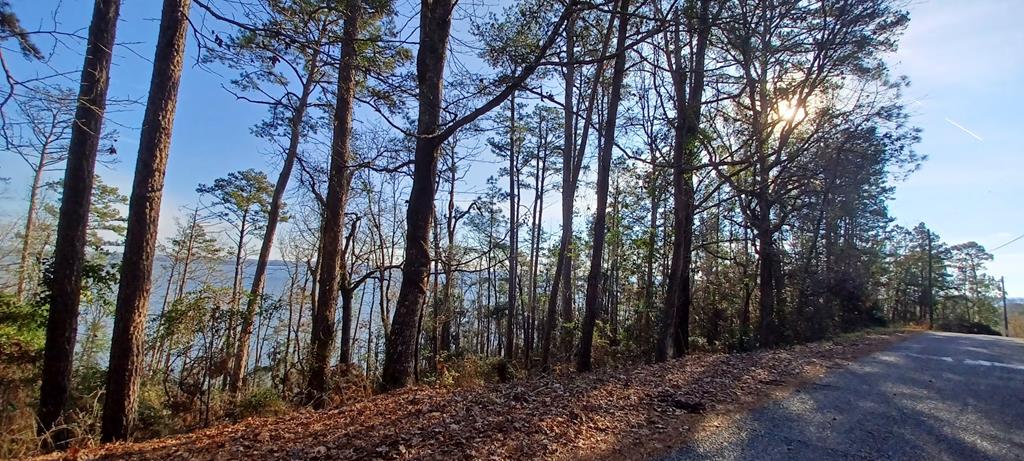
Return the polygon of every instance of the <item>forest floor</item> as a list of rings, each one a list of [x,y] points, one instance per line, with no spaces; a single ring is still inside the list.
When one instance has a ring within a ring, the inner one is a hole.
[[[725,417],[791,393],[802,384],[818,378],[830,369],[842,368],[855,359],[886,348],[911,336],[911,331],[871,330],[831,340],[779,349],[730,354],[697,354],[663,364],[612,368],[590,373],[531,378],[509,383],[463,388],[420,387],[373,396],[331,411],[302,411],[279,417],[249,419],[236,424],[217,426],[188,434],[142,442],[115,444],[50,455],[41,459],[124,459],[139,460],[194,459],[212,460],[291,459],[643,459],[663,455],[703,430],[713,430]]]

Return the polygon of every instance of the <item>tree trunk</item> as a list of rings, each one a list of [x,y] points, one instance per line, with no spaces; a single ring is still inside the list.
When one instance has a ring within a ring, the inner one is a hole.
[[[351,363],[352,339],[352,311],[354,294],[356,287],[351,284],[347,265],[348,255],[354,250],[353,241],[357,233],[359,219],[354,219],[350,227],[350,231],[343,247],[339,268],[341,272],[339,287],[341,299],[342,321],[339,345],[339,364],[347,365]]]
[[[777,257],[773,233],[771,232],[770,213],[771,209],[767,197],[758,199],[758,208],[757,233],[759,256],[758,264],[759,326],[759,344],[763,347],[773,347],[776,342],[776,321],[775,317],[776,299],[776,261]]]
[[[567,59],[569,63],[566,76],[565,129],[566,146],[563,150],[562,230],[558,253],[547,308],[547,316],[542,363],[545,367],[549,364],[551,350],[556,328],[555,314],[561,302],[560,322],[563,326],[572,323],[574,319],[572,288],[573,265],[572,256],[573,224],[573,208],[575,193],[588,139],[596,98],[605,67],[604,60],[598,63],[589,95],[584,118],[582,132],[578,141],[575,136],[575,111],[571,110],[574,103],[572,96],[575,78],[574,57],[575,27],[575,16],[570,16],[567,28]],[[614,16],[609,18],[602,44],[601,55],[606,55],[612,34]],[[561,349],[564,354],[571,352],[573,341],[567,328],[560,335]]]
[[[437,179],[437,162],[443,142],[456,131],[499,105],[517,89],[541,64],[540,58],[530,64],[501,91],[487,102],[449,125],[442,132],[440,125],[445,62],[454,4],[453,0],[422,0],[420,12],[420,37],[417,55],[417,80],[419,109],[415,152],[413,163],[413,181],[407,208],[407,225],[402,280],[391,330],[388,335],[381,386],[384,390],[399,388],[412,383],[412,372],[415,356],[417,314],[423,303],[430,263],[429,240],[434,210],[434,192]],[[540,47],[540,55],[544,55],[554,42],[566,17],[575,4],[570,2],[559,19],[553,32]]]
[[[508,321],[506,322],[505,339],[506,347],[504,353],[504,359],[511,362],[514,357],[515,341],[514,328],[517,299],[518,273],[518,202],[517,198],[518,184],[518,177],[516,139],[516,100],[514,92],[510,100],[509,161],[509,204],[510,208],[509,219],[509,253],[508,307],[506,315]]]
[[[343,251],[344,216],[351,179],[350,162],[350,141],[352,129],[352,115],[355,87],[356,58],[355,51],[362,13],[361,2],[353,1],[347,4],[343,29],[342,57],[339,64],[337,96],[334,117],[334,128],[332,140],[330,170],[322,234],[322,252],[317,301],[312,320],[310,367],[307,389],[307,402],[320,409],[325,403],[324,395],[327,387],[327,369],[334,340],[335,314],[340,286],[348,286],[347,271]]]
[[[438,295],[441,260],[443,257],[440,246],[440,223],[435,211],[432,236],[433,246],[433,257],[432,281],[430,292],[425,303],[431,306],[432,327],[430,334],[430,371],[435,374],[439,371],[440,328],[442,323],[441,300]],[[419,327],[422,331],[422,318],[425,313],[420,313]],[[419,381],[419,374],[417,369],[415,380]],[[419,349],[417,348],[417,360],[419,357]],[[435,198],[438,191],[436,188],[434,192]]]
[[[230,393],[238,394],[246,370],[254,317],[262,298],[266,280],[266,273],[276,232],[284,202],[284,198],[297,155],[301,139],[303,122],[310,97],[317,79],[319,54],[315,52],[309,62],[309,74],[304,82],[299,100],[294,109],[289,125],[290,134],[285,159],[273,192],[262,242],[244,312],[229,382]]]
[[[451,352],[453,339],[452,326],[452,318],[456,310],[452,304],[452,289],[454,274],[454,259],[456,230],[455,197],[455,186],[457,179],[457,174],[455,152],[455,147],[451,146],[451,159],[448,197],[446,221],[446,248],[443,263],[445,281],[442,289],[443,299],[441,317],[440,348],[442,352]]]
[[[605,287],[602,293],[602,297],[608,317],[609,323],[608,337],[609,345],[613,347],[618,346],[619,324],[618,298],[619,262],[622,241],[621,232],[616,232],[621,230],[621,211],[620,206],[622,198],[620,183],[617,177],[615,181],[612,209],[612,230],[618,234],[611,244],[609,257],[611,262],[609,272],[605,278]]]
[[[933,281],[933,248],[932,235],[930,230],[927,230],[927,280],[926,284],[927,288],[926,301],[928,325],[929,330],[933,329],[934,325],[934,304]]]
[[[677,24],[674,36],[675,45],[673,50],[674,66],[672,73],[677,118],[674,128],[673,163],[673,250],[668,283],[668,292],[662,317],[655,359],[659,363],[667,358],[668,339],[671,335],[674,356],[678,358],[687,353],[689,340],[689,316],[692,302],[690,273],[691,269],[695,203],[693,179],[693,168],[696,161],[692,144],[698,133],[704,83],[704,65],[708,40],[710,33],[709,0],[701,0],[697,24],[696,39],[691,65],[692,77],[687,91],[687,77],[682,55],[683,44]]]
[[[562,184],[562,229],[552,282],[546,310],[542,342],[542,367],[547,368],[550,362],[550,353],[556,326],[556,314],[560,289],[566,268],[566,255],[572,236],[572,205],[574,197],[574,190],[572,186],[572,178],[575,150],[575,123],[574,102],[576,66],[573,62],[575,58],[575,14],[567,21],[565,51],[566,64],[564,70],[564,102]]]
[[[536,163],[536,172],[534,184],[535,195],[534,197],[532,227],[531,244],[530,279],[529,304],[529,331],[526,339],[525,356],[527,367],[531,367],[531,357],[535,347],[537,304],[538,281],[540,250],[542,231],[541,224],[543,217],[544,196],[547,162],[547,147],[546,142],[538,148]],[[546,139],[546,134],[542,130],[540,134],[541,139]]]
[[[29,206],[24,227],[19,265],[16,296],[19,301],[24,300],[25,288],[25,284],[27,280],[29,268],[29,262],[33,237],[33,233],[35,230],[35,220],[38,207],[39,191],[42,186],[42,179],[48,157],[48,144],[45,144],[39,154],[39,160],[35,169],[30,193]]]
[[[586,291],[584,317],[581,329],[581,336],[576,365],[578,371],[590,371],[592,367],[592,346],[594,330],[598,315],[602,274],[602,263],[606,233],[606,227],[609,180],[619,104],[625,71],[626,58],[625,47],[628,34],[629,8],[629,0],[621,0],[618,10],[618,35],[616,41],[616,56],[614,64],[605,126],[603,135],[604,141],[599,153],[596,191],[597,201],[593,226],[594,232],[592,253]]]
[[[38,411],[38,434],[49,436],[55,447],[64,448],[71,433],[65,429],[50,432],[58,426],[68,401],[81,292],[81,279],[97,150],[105,111],[110,69],[120,4],[120,0],[95,0],[82,73],[74,125],[72,131],[64,180],[64,193],[60,208],[49,288],[50,294]]]
[[[128,221],[112,335],[102,419],[102,441],[126,440],[133,425],[143,361],[144,334],[152,277],[152,269],[156,246],[162,195],[184,56],[190,0],[164,0],[157,42],[152,79],[140,140],[140,145],[128,214]]]
[[[342,319],[341,333],[339,340],[339,353],[338,364],[343,366],[352,363],[352,318],[351,313],[353,304],[354,290],[347,288],[341,288],[340,293],[343,314]]]
[[[438,139],[440,120],[445,62],[452,17],[453,0],[423,0],[420,15],[420,41],[417,56],[417,75],[419,108],[412,187],[408,202],[406,240],[400,290],[390,331],[385,346],[385,360],[381,378],[383,389],[394,389],[412,384],[418,313],[425,297],[430,259],[429,240],[433,216],[437,163],[443,140]]]
[[[193,213],[190,218],[189,231],[185,257],[175,297],[175,299],[180,298],[184,295],[194,251],[196,235],[199,225],[198,208],[193,211]]]
[[[656,293],[655,270],[655,256],[658,240],[658,222],[661,199],[658,187],[657,170],[658,150],[651,144],[650,149],[651,172],[649,177],[648,190],[650,202],[650,210],[647,248],[644,258],[645,273],[644,278],[644,307],[646,311],[643,322],[640,324],[646,326],[638,333],[640,338],[649,338],[647,329],[649,316],[656,311],[655,303]]]
[[[178,267],[180,263],[180,257],[176,254],[171,256],[172,262],[165,285],[160,309],[155,316],[155,320],[157,327],[154,336],[161,337],[160,326],[171,301],[171,290]],[[151,349],[151,355],[148,360],[148,372],[153,373],[157,368],[159,359],[162,355],[163,348],[165,347],[166,339],[162,339]]]
[[[250,209],[246,208],[242,213],[235,250],[232,289],[228,307],[229,309],[223,349],[225,358],[231,357],[231,352],[234,348],[235,341],[236,317],[239,307],[242,279],[244,274],[245,254],[245,238],[248,231]],[[225,388],[228,383],[229,373],[223,373],[221,381],[221,389]]]

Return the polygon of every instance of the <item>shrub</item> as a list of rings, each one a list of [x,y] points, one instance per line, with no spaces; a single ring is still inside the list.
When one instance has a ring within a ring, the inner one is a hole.
[[[1003,336],[1000,332],[991,327],[990,325],[978,322],[958,321],[944,321],[936,324],[934,329],[941,331],[958,333]]]
[[[520,373],[502,358],[496,357],[492,358],[479,356],[471,354],[457,358],[444,364],[441,370],[440,384],[455,387],[470,387],[499,382],[507,382],[515,379]]]
[[[288,412],[288,406],[276,391],[271,388],[261,387],[248,392],[238,401],[236,408],[238,418],[242,419],[250,417],[277,416]]]
[[[146,439],[160,437],[177,433],[183,430],[182,424],[184,413],[175,414],[165,402],[162,389],[149,383],[145,383],[139,388],[138,403],[134,433],[135,439]]]
[[[34,452],[38,446],[38,440],[35,435],[35,401],[37,389],[40,353],[38,349],[17,341],[0,342],[0,459],[24,457]]]
[[[364,375],[360,367],[350,364],[343,364],[333,368],[328,377],[329,381],[328,386],[328,406],[336,407],[345,405],[374,394],[374,383]]]

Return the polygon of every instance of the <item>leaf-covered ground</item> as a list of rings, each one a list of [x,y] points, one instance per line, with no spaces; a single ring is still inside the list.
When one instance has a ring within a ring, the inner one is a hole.
[[[797,384],[906,337],[907,333],[871,333],[784,349],[737,354],[698,354],[664,364],[603,370],[592,373],[530,379],[508,384],[459,389],[417,388],[371,397],[340,409],[318,412],[307,411],[274,418],[259,418],[179,436],[131,444],[117,444],[50,456],[50,458],[155,460],[174,459],[228,460],[280,459],[645,459],[680,445],[700,429],[715,425],[716,416],[736,412],[791,389]]]

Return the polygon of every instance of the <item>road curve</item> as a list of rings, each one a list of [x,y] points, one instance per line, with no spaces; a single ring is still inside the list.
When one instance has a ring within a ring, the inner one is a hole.
[[[836,371],[780,400],[730,420],[720,428],[703,432],[695,441],[664,458],[673,460],[1024,460],[1024,341],[995,337],[930,332],[917,335],[884,351],[863,358],[846,368]]]

